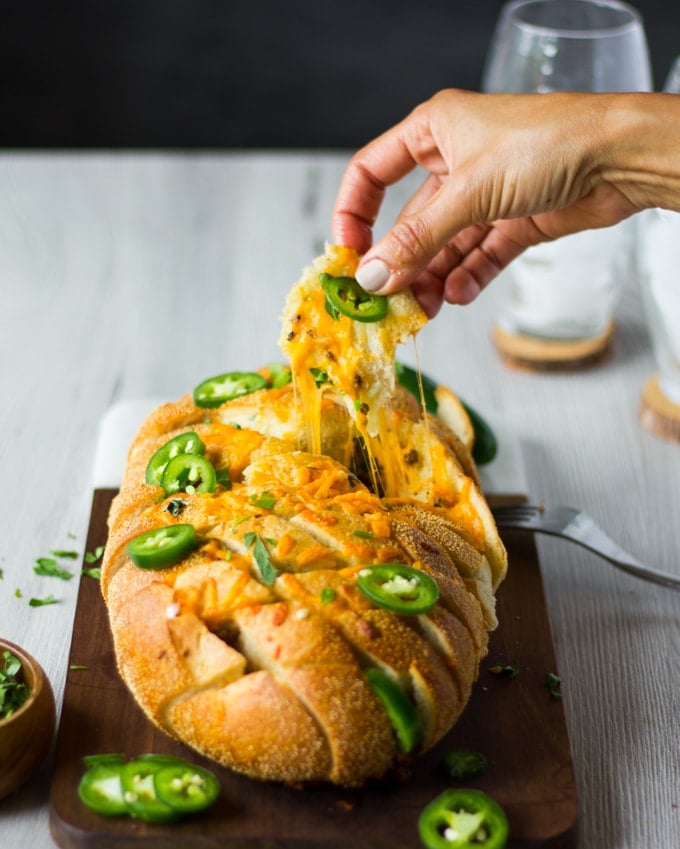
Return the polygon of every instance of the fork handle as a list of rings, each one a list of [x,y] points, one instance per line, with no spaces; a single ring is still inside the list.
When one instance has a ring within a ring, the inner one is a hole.
[[[617,552],[617,557],[609,556],[581,539],[545,528],[517,526],[510,524],[506,526],[514,530],[525,531],[553,536],[572,542],[586,549],[612,564],[616,568],[638,578],[661,585],[674,590],[680,590],[680,577],[654,570],[638,562],[630,555],[616,546]],[[608,539],[611,545],[615,546],[614,542]],[[502,520],[498,527],[503,527]]]
[[[636,577],[676,590],[680,590],[680,578],[672,575],[654,570],[646,566],[639,565],[627,555],[625,559],[621,558],[616,560],[601,554],[599,551],[594,553],[600,553],[603,558],[607,560],[617,568]],[[595,549],[588,549],[592,551]]]

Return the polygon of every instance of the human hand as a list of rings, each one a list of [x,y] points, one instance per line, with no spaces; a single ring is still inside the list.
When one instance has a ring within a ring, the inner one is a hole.
[[[442,302],[468,304],[511,261],[527,247],[577,231],[615,224],[642,207],[607,176],[612,169],[606,158],[609,146],[603,130],[611,95],[566,93],[514,95],[482,94],[445,89],[417,108],[404,120],[353,155],[339,188],[333,215],[334,240],[365,253],[356,276],[363,288],[387,294],[410,285],[430,318],[437,313]],[[372,248],[372,229],[388,187],[420,165],[430,173],[399,215],[392,229]]]

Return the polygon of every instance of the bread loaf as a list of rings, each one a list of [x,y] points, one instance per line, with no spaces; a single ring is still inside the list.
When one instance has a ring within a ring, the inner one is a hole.
[[[156,409],[141,427],[131,447],[120,491],[112,505],[101,578],[119,671],[144,713],[162,730],[218,762],[256,779],[298,783],[325,781],[353,787],[381,777],[402,760],[434,745],[455,723],[466,704],[486,650],[488,631],[495,626],[494,593],[505,572],[505,552],[478,484],[465,423],[459,434],[429,414],[390,378],[376,348],[373,377],[360,355],[361,390],[382,407],[379,417],[350,403],[335,371],[320,381],[307,382],[308,361],[299,358],[293,369],[268,367],[259,370],[261,388],[205,408],[191,395]],[[170,439],[194,433],[216,478],[206,492],[179,477],[179,493],[149,478],[149,463]],[[180,558],[159,568],[139,568],[130,545],[143,533],[182,524],[193,527],[196,542]],[[320,268],[355,262],[350,252],[335,248],[309,268],[289,298],[284,315],[284,350],[292,341],[289,321],[305,333],[298,297],[313,291]],[[411,314],[409,334],[422,320],[415,303],[401,298],[400,323]],[[425,610],[413,601],[430,576],[438,593]],[[366,590],[382,565],[393,575],[377,586],[388,603]],[[390,313],[374,331],[390,334]],[[392,372],[395,353],[386,346]],[[347,378],[349,366],[335,357]],[[374,385],[379,372],[387,385]]]

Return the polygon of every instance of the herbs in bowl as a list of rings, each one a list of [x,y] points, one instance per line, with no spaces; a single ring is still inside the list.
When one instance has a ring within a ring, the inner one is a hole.
[[[8,649],[4,649],[0,656],[0,721],[7,719],[30,697],[30,689],[24,679],[21,661]]]
[[[20,647],[0,638],[0,800],[15,791],[27,781],[47,754],[55,730],[55,702],[50,682],[37,661]]]

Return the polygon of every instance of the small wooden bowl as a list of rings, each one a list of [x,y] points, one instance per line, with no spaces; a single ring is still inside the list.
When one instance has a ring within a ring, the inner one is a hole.
[[[56,718],[54,696],[50,682],[38,662],[20,647],[4,639],[0,639],[0,663],[5,650],[10,651],[21,663],[24,680],[31,692],[27,699],[9,718],[0,720],[0,800],[13,792],[30,778],[47,754],[54,734]]]

